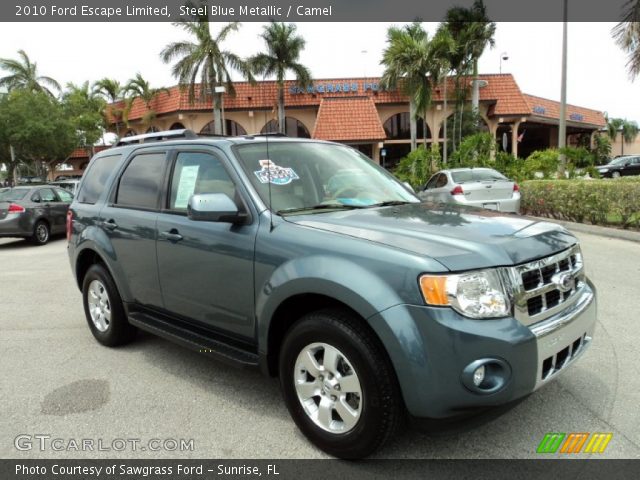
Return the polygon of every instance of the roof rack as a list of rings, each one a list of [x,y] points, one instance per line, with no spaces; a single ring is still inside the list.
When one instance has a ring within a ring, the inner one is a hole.
[[[191,139],[198,138],[198,135],[191,130],[187,129],[182,129],[178,130],[173,130],[149,133],[122,138],[117,142],[116,146],[128,145],[138,143],[142,143],[155,142],[182,138]]]
[[[278,132],[267,132],[265,133],[260,133],[241,135],[243,136],[240,137],[249,139],[257,137],[288,137],[286,134]]]

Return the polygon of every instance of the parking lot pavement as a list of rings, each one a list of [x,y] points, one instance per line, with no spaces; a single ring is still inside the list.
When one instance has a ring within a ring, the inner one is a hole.
[[[0,458],[316,458],[325,456],[309,444],[294,426],[281,400],[277,382],[252,371],[237,370],[150,335],[141,335],[136,343],[113,350],[96,344],[86,325],[79,292],[73,280],[66,253],[66,243],[62,238],[42,247],[33,247],[22,240],[0,240],[0,397]],[[639,359],[640,331],[637,314],[640,310],[640,244],[580,233],[587,271],[599,289],[599,320],[594,341],[588,352],[561,377],[492,421],[462,422],[455,426],[434,428],[429,434],[406,431],[378,455],[384,457],[433,458],[536,458],[536,449],[546,432],[613,432],[613,437],[602,458],[640,458],[640,366]],[[194,441],[192,451],[173,450],[174,443],[147,443],[150,439]],[[94,439],[94,450],[77,451],[72,440]],[[50,439],[37,439],[34,435],[49,435],[63,451],[40,450],[40,442],[50,447]],[[120,448],[117,438],[128,441],[125,451],[96,451],[98,438],[103,448]],[[22,434],[22,449],[32,445],[32,450],[18,451],[13,442]],[[166,447],[154,452],[144,446]]]

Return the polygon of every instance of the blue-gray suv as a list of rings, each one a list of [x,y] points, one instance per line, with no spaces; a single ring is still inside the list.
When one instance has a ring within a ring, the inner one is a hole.
[[[575,237],[559,226],[493,211],[455,205],[422,203],[408,188],[357,151],[341,144],[270,136],[202,138],[187,130],[132,137],[93,158],[67,215],[68,254],[80,290],[89,327],[101,345],[116,346],[132,341],[140,328],[235,365],[260,368],[265,374],[279,377],[286,405],[299,428],[313,443],[334,456],[356,459],[370,454],[390,438],[404,419],[443,418],[511,402],[527,395],[563,373],[590,345],[596,320],[595,289],[585,275],[582,253]]]

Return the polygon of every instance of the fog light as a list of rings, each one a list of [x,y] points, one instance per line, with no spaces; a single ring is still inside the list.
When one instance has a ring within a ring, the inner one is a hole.
[[[473,377],[473,382],[475,386],[479,387],[482,383],[485,377],[485,366],[483,365],[481,366],[475,370]]]

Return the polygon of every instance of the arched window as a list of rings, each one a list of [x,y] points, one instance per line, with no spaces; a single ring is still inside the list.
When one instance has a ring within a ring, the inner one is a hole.
[[[170,130],[180,130],[185,129],[185,127],[182,123],[178,122],[171,124]]]
[[[135,130],[131,129],[130,129],[125,132],[124,137],[129,137],[137,135],[137,132]]]
[[[295,118],[291,117],[285,117],[285,134],[290,137],[306,138],[310,138],[310,134],[306,126],[301,122]],[[278,132],[278,124],[277,120],[271,120],[262,128],[261,133],[274,133]]]
[[[239,123],[234,121],[235,120],[226,119],[225,123],[226,125],[226,135],[233,136],[238,136],[247,135],[246,131]],[[205,134],[215,134],[214,121],[212,121],[207,124],[201,129],[200,133]]]
[[[150,126],[146,131],[145,133],[155,133],[160,131],[157,127],[153,126]]]
[[[402,112],[392,116],[385,122],[383,126],[388,140],[399,140],[410,139],[410,116],[409,112]],[[418,117],[417,122],[417,138],[420,139],[424,138],[424,131],[425,125],[422,118]],[[427,125],[427,134],[426,138],[431,138],[431,133],[429,128]]]

